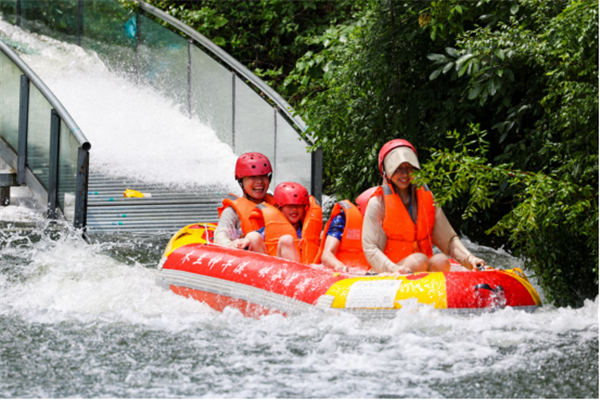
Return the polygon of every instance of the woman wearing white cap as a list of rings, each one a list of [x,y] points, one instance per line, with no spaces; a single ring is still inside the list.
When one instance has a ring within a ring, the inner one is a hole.
[[[395,139],[385,144],[379,154],[379,168],[385,182],[374,194],[368,202],[363,223],[362,242],[364,252],[368,262],[374,270],[380,273],[399,273],[403,274],[427,271],[445,272],[450,270],[449,256],[458,261],[463,267],[470,269],[485,265],[484,261],[471,254],[460,240],[448,221],[442,209],[435,206],[432,194],[426,185],[417,189],[412,183],[412,171],[420,168],[416,150],[407,140]],[[433,245],[437,246],[444,254],[433,255]]]

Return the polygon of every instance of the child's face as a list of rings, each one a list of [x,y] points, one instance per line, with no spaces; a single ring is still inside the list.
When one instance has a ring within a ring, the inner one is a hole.
[[[280,209],[281,211],[291,224],[294,225],[301,221],[304,217],[306,212],[305,205],[283,205]]]
[[[263,201],[267,193],[269,185],[269,180],[268,175],[259,175],[255,176],[247,176],[243,177],[242,183],[244,191],[251,197],[259,201]]]

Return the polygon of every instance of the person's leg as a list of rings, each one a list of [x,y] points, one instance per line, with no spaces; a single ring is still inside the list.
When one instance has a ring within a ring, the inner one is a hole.
[[[296,249],[294,242],[294,238],[290,235],[284,235],[279,238],[277,256],[288,260],[298,262],[300,261],[300,257]]]
[[[432,256],[429,260],[429,265],[427,270],[431,272],[449,272],[451,268],[450,262],[447,256],[443,254],[439,253]]]
[[[246,235],[245,239],[249,242],[248,247],[247,245],[248,250],[259,253],[266,254],[268,253],[262,237],[258,232],[251,232]]]
[[[427,271],[428,266],[429,264],[429,260],[427,256],[421,253],[414,253],[404,259],[400,263],[400,265],[411,270],[414,273]]]

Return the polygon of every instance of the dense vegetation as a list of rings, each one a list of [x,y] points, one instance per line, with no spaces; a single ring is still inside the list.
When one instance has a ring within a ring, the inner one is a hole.
[[[486,242],[484,231],[507,241],[514,252],[524,258],[526,266],[536,273],[549,298],[557,305],[580,305],[585,298],[596,298],[598,291],[598,3],[592,0],[562,1],[519,0],[514,2],[480,1],[401,2],[389,0],[352,2],[284,1],[227,2],[206,0],[195,2],[156,1],[152,2],[198,29],[268,81],[293,104],[304,117],[325,156],[325,191],[351,200],[364,189],[379,183],[376,158],[381,145],[392,138],[403,137],[415,143],[425,167],[418,179],[428,182],[456,228],[480,241]]]

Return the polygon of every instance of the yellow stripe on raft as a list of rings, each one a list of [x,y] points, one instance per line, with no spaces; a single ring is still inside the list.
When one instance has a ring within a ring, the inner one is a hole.
[[[538,293],[533,287],[526,276],[520,268],[515,268],[507,270],[498,270],[510,275],[518,281],[529,293],[536,304],[541,307],[542,303]]]
[[[390,277],[364,277],[345,279],[337,282],[329,288],[326,294],[335,297],[331,307],[340,309],[353,308],[365,308],[369,309],[384,308],[391,308],[398,309],[403,307],[398,301],[416,299],[419,303],[432,305],[437,309],[447,309],[445,276],[441,273],[429,273],[418,279],[408,279],[404,276]]]

